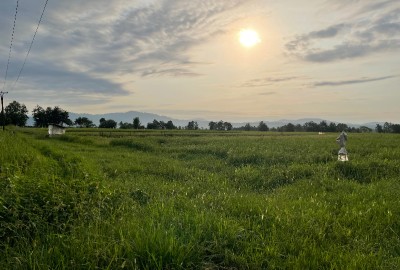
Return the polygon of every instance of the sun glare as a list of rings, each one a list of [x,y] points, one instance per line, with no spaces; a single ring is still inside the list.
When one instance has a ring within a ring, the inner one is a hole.
[[[244,46],[249,48],[252,47],[261,42],[261,40],[257,32],[251,29],[244,29],[240,31],[239,36],[240,43]]]

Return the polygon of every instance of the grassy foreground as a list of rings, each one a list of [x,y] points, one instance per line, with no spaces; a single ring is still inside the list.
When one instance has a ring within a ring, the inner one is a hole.
[[[400,269],[400,136],[389,134],[349,134],[348,149],[351,161],[344,163],[336,161],[337,146],[335,142],[336,134],[317,135],[304,133],[296,134],[245,132],[201,132],[173,131],[169,132],[147,131],[129,132],[70,129],[64,137],[46,138],[46,130],[24,129],[13,131],[0,132],[0,269]]]

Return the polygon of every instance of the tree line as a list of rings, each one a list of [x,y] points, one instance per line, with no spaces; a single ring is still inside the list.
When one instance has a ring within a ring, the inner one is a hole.
[[[223,131],[237,130],[250,131],[265,131],[288,132],[340,132],[344,130],[351,132],[361,132],[396,133],[400,133],[400,124],[394,124],[386,121],[383,125],[377,124],[374,130],[366,126],[354,127],[350,127],[346,124],[323,121],[316,123],[312,121],[307,122],[302,125],[289,123],[279,127],[269,128],[267,124],[262,121],[256,126],[252,126],[249,122],[243,126],[234,128],[230,122],[220,120],[219,122],[210,121],[208,125],[210,130]],[[57,106],[53,107],[42,108],[38,105],[32,110],[32,115],[35,127],[46,127],[51,124],[88,128],[97,127],[91,120],[86,117],[77,117],[73,123],[69,118],[69,112]],[[198,130],[200,125],[195,121],[189,121],[187,125],[183,127],[178,127],[170,120],[166,122],[154,119],[145,126],[141,123],[139,117],[135,117],[131,123],[123,122],[118,123],[111,119],[100,118],[98,128],[116,128],[119,126],[120,129],[164,129],[171,130],[175,129]],[[5,107],[5,114],[0,121],[6,125],[26,126],[28,118],[28,111],[25,105],[15,101],[13,101]]]

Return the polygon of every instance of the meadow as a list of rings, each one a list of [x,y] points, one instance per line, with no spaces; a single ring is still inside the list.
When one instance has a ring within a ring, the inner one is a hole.
[[[338,145],[334,142],[338,134],[255,132],[169,131],[134,131],[87,129],[68,129],[66,135],[50,138],[46,136],[46,129],[25,129],[0,131],[0,269],[400,269],[400,134],[349,134],[348,148],[350,162],[337,162]]]

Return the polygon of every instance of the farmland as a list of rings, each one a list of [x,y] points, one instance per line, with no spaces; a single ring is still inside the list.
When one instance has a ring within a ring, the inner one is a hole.
[[[20,129],[1,132],[0,140],[0,269],[345,269],[400,269],[400,136],[393,134],[349,134],[348,148],[350,162],[337,162],[336,134],[257,132],[165,131],[113,131],[93,129],[69,129],[66,136],[48,138],[45,129]]]

